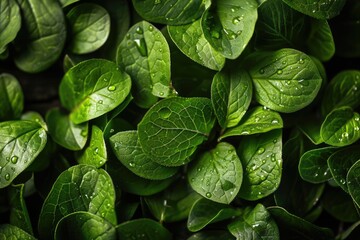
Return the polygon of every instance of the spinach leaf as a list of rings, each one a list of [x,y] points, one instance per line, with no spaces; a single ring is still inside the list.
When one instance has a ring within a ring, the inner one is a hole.
[[[351,107],[344,107],[336,108],[327,115],[323,123],[322,123],[320,131],[321,137],[324,141],[326,143],[333,146],[346,146],[351,144],[357,141],[360,137],[360,115],[356,112],[353,111]]]
[[[83,149],[87,141],[88,135],[88,123],[75,124],[70,120],[68,115],[64,113],[58,108],[53,108],[47,113],[46,117],[46,121],[48,124],[49,134],[55,142],[65,148],[72,150],[79,150]]]
[[[298,126],[301,131],[313,144],[318,145],[324,142],[320,134],[321,124],[322,124],[321,119],[317,118],[319,117],[309,116],[305,116],[307,117],[303,120],[299,121]]]
[[[17,79],[11,74],[4,73],[0,75],[0,100],[1,104],[0,113],[0,119],[1,121],[14,119],[19,118],[23,110],[24,104],[24,98],[23,94],[22,89]]]
[[[165,24],[172,25],[183,25],[192,22],[200,17],[205,10],[205,6],[204,1],[200,0],[180,0],[182,1],[174,0],[169,0],[165,1],[161,0],[132,0],[134,7],[139,15],[145,19],[152,22]]]
[[[19,33],[19,41],[16,41],[16,46],[19,48],[14,58],[16,66],[23,71],[31,73],[40,72],[48,68],[55,63],[58,59],[63,49],[66,38],[66,30],[64,14],[58,1],[54,0],[17,0],[22,13],[23,24],[24,24]]]
[[[115,190],[111,179],[107,172],[102,169],[96,169],[95,167],[88,165],[76,165],[61,173],[53,185],[52,189],[43,204],[40,214],[38,226],[40,235],[44,238],[51,238],[56,226],[63,217],[75,212],[84,211],[95,214],[105,219],[112,224],[116,224],[116,216],[114,207],[115,199]]]
[[[20,119],[22,120],[26,120],[33,121],[39,124],[43,128],[47,131],[48,130],[47,125],[42,116],[40,113],[32,111],[25,112],[27,113],[22,114]]]
[[[82,123],[100,116],[112,110],[125,100],[130,91],[131,85],[130,77],[119,69],[116,64],[110,61],[102,59],[92,59],[79,63],[68,71],[63,78],[60,84],[59,90],[59,94],[62,105],[66,108],[71,111],[70,120],[77,124]]]
[[[8,224],[1,224],[0,227],[0,235],[1,239],[8,240],[8,239],[15,240],[36,240],[36,238],[19,228],[15,226]]]
[[[270,52],[256,52],[252,54],[247,58],[246,63],[249,69],[249,72],[253,80],[255,96],[256,101],[269,108],[281,112],[288,113],[297,111],[309,105],[315,98],[320,89],[322,80],[317,67],[311,58],[305,54],[294,49],[286,49]]]
[[[141,107],[147,108],[153,105],[157,101],[157,97],[166,97],[171,94],[170,87],[170,52],[169,47],[162,33],[154,26],[146,21],[143,21],[136,24],[129,29],[125,38],[118,47],[117,58],[117,64],[119,65],[131,76],[134,86],[132,93],[137,104]]]
[[[206,231],[202,231],[194,234],[186,240],[219,240],[217,239],[226,240],[234,240],[235,238],[228,231],[218,230],[210,230]]]
[[[72,53],[79,54],[84,54],[92,52],[96,50],[102,46],[108,38],[110,31],[110,17],[108,13],[102,6],[92,3],[84,3],[75,6],[67,13],[66,17],[68,21],[70,28],[70,32],[71,40],[69,45],[69,49]]]
[[[12,0],[1,0],[0,3],[0,20],[1,24],[0,29],[1,34],[0,37],[0,54],[4,53],[7,49],[7,45],[14,40],[21,27],[21,19],[20,10],[18,5],[16,1]]]
[[[216,73],[213,79],[211,87],[211,98],[213,107],[219,123],[222,128],[227,128],[235,126],[238,124],[246,112],[250,104],[252,97],[252,84],[251,79],[247,72],[241,69],[235,71],[228,69]]]
[[[257,106],[249,110],[242,119],[238,125],[232,128],[227,129],[222,136],[220,136],[219,140],[231,136],[247,135],[267,132],[272,130],[282,128],[283,126],[283,122],[280,114],[276,112],[261,106]]]
[[[204,34],[205,37],[215,50],[219,52],[225,57],[231,59],[236,59],[243,51],[249,42],[253,34],[258,15],[257,10],[258,4],[256,0],[245,0],[240,2],[235,0],[215,0],[209,8],[204,13],[202,17],[201,23]]]
[[[206,152],[194,163],[190,167],[188,171],[188,179],[193,189],[204,197],[216,202],[227,204],[231,203],[239,191],[242,181],[243,175],[243,171],[240,159],[237,155],[234,147],[230,143],[221,142],[213,149],[208,152]]]
[[[349,170],[346,178],[348,190],[350,195],[353,199],[357,206],[358,207],[360,207],[360,190],[359,192],[360,186],[360,160],[359,160],[353,164]]]
[[[247,136],[244,137],[241,142],[238,149],[239,156],[245,171],[244,172],[243,181],[238,196],[247,200],[255,200],[260,199],[271,194],[278,188],[281,179],[282,159],[282,130],[273,130],[263,134]]]
[[[238,239],[280,239],[278,227],[268,211],[263,205],[259,203],[253,208],[249,207],[245,208],[244,212],[241,217],[229,224],[228,227],[229,231]]]
[[[114,135],[110,139],[110,143],[113,150],[115,154],[122,164],[128,168],[131,171],[137,175],[144,178],[154,180],[162,180],[170,177],[174,175],[178,170],[178,168],[172,167],[166,167],[154,162],[145,155],[140,144],[138,139],[138,135],[137,131],[127,131],[123,132],[120,132]]]
[[[185,25],[173,26],[168,25],[167,29],[172,40],[176,45],[186,56],[190,58],[194,61],[210,69],[215,70],[221,70],[225,63],[225,58],[218,52],[214,49],[206,39],[202,30],[201,25],[201,21],[200,19],[194,22]]]
[[[147,111],[138,126],[138,134],[140,144],[145,154],[153,161],[166,166],[177,166],[184,165],[192,159],[188,158],[193,154],[199,145],[207,139],[214,124],[215,119],[210,100],[206,98],[193,98],[171,97],[173,98],[164,99],[160,101]]]
[[[28,167],[43,149],[47,141],[47,135],[45,130],[36,122],[23,120],[16,121],[8,121],[0,123],[0,188],[3,188],[7,186],[21,173]]]

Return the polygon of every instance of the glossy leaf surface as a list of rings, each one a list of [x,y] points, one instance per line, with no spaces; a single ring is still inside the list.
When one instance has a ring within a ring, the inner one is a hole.
[[[16,1],[10,0],[1,0],[0,3],[0,20],[1,24],[0,29],[1,34],[0,35],[0,54],[6,51],[7,45],[8,44],[14,40],[21,26],[21,21],[20,10],[18,5]]]
[[[8,224],[3,224],[1,225],[0,226],[0,239],[7,240],[36,240],[36,238],[19,228],[15,226]]]
[[[138,239],[159,240],[167,240],[172,238],[171,233],[163,226],[159,223],[151,219],[143,218],[125,222],[117,226],[116,229],[118,238],[123,239]]]
[[[0,120],[11,120],[15,119],[19,117],[23,109],[24,105],[24,98],[23,94],[22,89],[17,79],[11,74],[4,73],[0,75],[0,101],[1,105],[0,112]]]

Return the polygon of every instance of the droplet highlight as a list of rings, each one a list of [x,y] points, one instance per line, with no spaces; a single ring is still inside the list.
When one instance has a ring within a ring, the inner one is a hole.
[[[11,162],[14,164],[16,164],[18,160],[18,157],[17,156],[13,156],[11,159]]]

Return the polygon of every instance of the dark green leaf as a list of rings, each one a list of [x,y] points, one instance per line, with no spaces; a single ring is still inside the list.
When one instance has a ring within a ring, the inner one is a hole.
[[[41,210],[38,227],[40,235],[44,238],[50,238],[54,232],[56,226],[62,217],[66,216],[71,213],[79,211],[86,211],[97,215],[107,220],[112,224],[116,224],[116,216],[114,207],[115,199],[115,191],[110,176],[102,169],[96,169],[95,167],[87,165],[76,165],[61,173],[55,182],[50,193],[45,200]]]
[[[131,0],[138,14],[145,19],[149,21],[159,23],[171,25],[183,25],[192,22],[200,17],[205,9],[205,5],[204,1],[200,0],[184,0],[180,1],[174,0]]]
[[[205,152],[195,163],[190,166],[188,173],[188,179],[193,189],[204,197],[219,203],[230,204],[239,191],[242,181],[243,175],[243,171],[240,159],[237,155],[235,149],[231,144],[224,142],[220,142],[216,147],[208,152]]]
[[[0,23],[1,21],[0,30],[1,34],[0,35],[0,54],[4,52],[7,48],[7,44],[13,41],[15,38],[21,26],[21,17],[19,7],[16,1],[12,0],[1,0],[0,3]]]
[[[20,39],[16,44],[19,49],[14,59],[17,67],[23,71],[33,73],[42,71],[53,65],[55,61],[59,58],[66,40],[66,28],[64,15],[61,7],[57,0],[17,0],[21,9],[23,20],[23,25],[20,32]]]
[[[303,120],[299,121],[298,126],[302,133],[308,137],[308,138],[313,144],[317,145],[323,143],[323,139],[321,138],[320,131],[321,126],[322,122],[321,123],[322,120],[312,116],[305,116],[307,117]]]
[[[249,72],[253,80],[255,93],[255,99],[261,104],[276,111],[288,113],[297,111],[309,105],[315,98],[320,89],[322,80],[317,67],[311,58],[305,54],[294,49],[282,49],[272,52],[256,52],[250,55],[247,59],[247,64],[249,68]]]
[[[274,130],[263,134],[253,135],[244,137],[238,149],[240,159],[245,170],[244,173],[243,182],[239,194],[240,197],[248,200],[255,200],[260,199],[274,192],[278,187],[280,183],[282,171],[282,130]]]
[[[336,238],[338,240],[355,239],[359,236],[360,231],[359,230],[360,221],[358,221],[353,224],[347,229],[339,234]]]
[[[71,239],[76,240],[101,239],[102,240],[116,240],[116,231],[112,224],[107,221],[99,216],[88,212],[78,211],[65,216],[58,223],[55,230],[55,240]]]
[[[159,223],[151,219],[143,218],[125,222],[121,224],[116,227],[117,234],[119,239],[124,239],[145,240],[167,240],[172,239],[172,234],[164,227]]]
[[[81,150],[85,146],[88,136],[88,123],[75,124],[68,118],[70,117],[57,108],[54,108],[49,111],[46,116],[46,121],[48,125],[49,133],[53,140],[60,145],[68,149],[73,150]]]
[[[238,239],[271,239],[276,240],[280,239],[279,232],[278,228],[274,220],[272,219],[270,214],[262,204],[258,204],[253,208],[247,207],[241,217],[228,225],[229,231]]]
[[[5,240],[36,240],[36,238],[19,228],[15,226],[8,224],[3,224],[1,225],[0,226],[0,239]]]
[[[145,154],[153,161],[166,166],[176,166],[183,165],[190,161],[190,156],[194,153],[198,146],[207,139],[214,124],[215,119],[210,100],[206,98],[190,98],[172,97],[158,102],[145,114],[138,126],[138,132],[139,140]]]
[[[42,150],[45,146],[47,139],[46,131],[36,122],[23,120],[2,122],[0,124],[0,188],[6,187],[21,173],[29,166]]]
[[[0,75],[0,101],[1,105],[0,110],[0,121],[8,120],[12,120],[18,118],[21,114],[23,110],[24,104],[24,98],[23,94],[22,89],[17,79],[11,74],[4,73]]]
[[[353,199],[357,205],[357,207],[360,207],[360,160],[358,160],[349,170],[347,174],[347,178],[346,178],[348,190],[350,195]]]
[[[114,118],[107,122],[107,123],[104,129],[104,136],[105,140],[107,140],[113,135],[121,131],[125,131],[134,129],[135,127],[127,121],[121,118]]]
[[[70,51],[76,54],[84,54],[92,52],[96,50],[102,46],[108,38],[110,31],[110,17],[108,13],[102,6],[92,3],[85,3],[74,6],[66,15],[69,25],[70,40],[69,49]]]
[[[119,69],[115,63],[107,60],[99,59],[92,59],[80,63],[73,67],[66,73],[61,82],[59,92],[61,102],[64,107],[71,111],[70,118],[76,124],[82,123],[100,116],[112,110],[125,100],[130,91],[131,85],[130,77]]]
[[[333,146],[346,146],[351,144],[357,141],[360,137],[360,117],[359,113],[353,111],[351,107],[344,107],[336,108],[327,115],[326,118],[322,124],[320,131],[321,137],[324,141],[326,143]]]
[[[204,231],[193,234],[192,236],[187,239],[188,240],[220,240],[218,239],[225,240],[232,240],[236,239],[227,231],[217,230],[210,230],[208,231]]]

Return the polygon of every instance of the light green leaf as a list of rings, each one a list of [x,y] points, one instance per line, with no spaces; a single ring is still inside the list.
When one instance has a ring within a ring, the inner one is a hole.
[[[241,162],[238,156],[237,156],[235,148],[230,144],[223,142],[221,142],[213,149],[208,152],[205,152],[195,163],[191,165],[188,171],[188,179],[193,189],[204,197],[219,203],[230,204],[239,191],[242,182],[243,172]]]
[[[110,17],[108,13],[102,6],[92,3],[82,3],[74,7],[68,12],[66,16],[69,24],[69,33],[70,37],[69,50],[76,54],[84,54],[92,52],[96,50],[102,46],[108,38],[110,31]]]
[[[273,52],[255,52],[248,57],[246,63],[249,68],[249,72],[253,80],[255,96],[256,101],[265,106],[276,111],[288,113],[297,111],[309,105],[315,98],[320,89],[322,80],[317,67],[311,58],[305,54],[297,50],[284,48]]]
[[[238,150],[240,159],[245,170],[244,173],[242,186],[239,192],[239,197],[249,200],[257,200],[269,195],[277,189],[280,183],[282,172],[282,130],[272,130],[272,131],[262,134],[257,135],[245,136],[239,146]]]
[[[148,21],[164,24],[171,25],[183,25],[192,22],[197,19],[201,16],[205,9],[205,2],[202,0],[184,0],[180,1],[176,0],[131,0],[138,14],[143,18]]]
[[[0,54],[1,54],[6,51],[7,47],[7,43],[8,44],[14,40],[21,26],[21,17],[19,7],[16,1],[12,0],[0,0],[0,23],[1,21],[0,30],[1,34],[0,35]]]
[[[191,98],[173,97],[160,101],[147,111],[140,123],[138,125],[138,132],[139,140],[145,154],[153,161],[166,166],[177,166],[184,165],[192,159],[188,158],[193,154],[199,145],[208,139],[211,130],[214,124],[215,119],[210,100],[206,98]]]
[[[33,121],[41,125],[41,127],[45,129],[46,131],[48,130],[47,125],[42,116],[40,113],[32,111],[28,111],[21,115],[21,120],[26,120]]]
[[[167,97],[170,93],[170,52],[169,47],[162,33],[154,26],[146,21],[143,21],[136,24],[129,29],[125,38],[118,47],[117,60],[117,64],[123,68],[131,77],[134,85],[133,94],[135,102],[140,106],[146,108],[151,106],[157,101],[157,97]]]
[[[222,128],[227,128],[235,126],[238,124],[246,112],[251,102],[252,96],[252,82],[250,77],[246,71],[242,70],[227,69],[217,73],[214,77],[212,82],[211,89],[211,98],[213,107],[219,123]]]
[[[270,214],[262,204],[258,204],[253,208],[249,207],[245,208],[244,212],[240,218],[234,221],[228,225],[228,229],[232,234],[234,236],[238,239],[269,239],[276,240],[280,239],[279,232],[278,228],[274,220],[272,219]]]
[[[67,7],[67,6],[72,4],[73,3],[80,1],[81,0],[59,0],[59,2],[60,2],[62,7],[64,8]]]
[[[221,53],[225,57],[231,59],[236,59],[243,51],[253,35],[256,22],[258,16],[257,11],[258,4],[256,0],[246,0],[242,1],[232,0],[216,0],[204,13],[202,17],[202,27],[205,37],[215,50]]]
[[[47,135],[45,130],[37,123],[32,121],[19,120],[17,121],[0,122],[0,188],[3,188],[7,186],[21,173],[29,166],[42,150],[44,148],[47,141]]]
[[[36,240],[36,238],[19,228],[15,226],[8,224],[1,224],[0,227],[0,239],[5,240]]]
[[[352,165],[347,174],[347,176],[346,178],[348,190],[350,195],[353,199],[357,206],[358,207],[360,207],[360,160],[359,160],[353,165]]]
[[[90,140],[88,146],[87,146],[80,152],[76,152],[76,158],[78,163],[81,164],[85,164],[92,165],[98,168],[102,166],[106,163],[107,159],[107,151],[103,134],[102,130],[95,125],[93,125]]]
[[[222,136],[220,136],[219,140],[231,136],[247,135],[267,132],[276,129],[283,128],[283,122],[280,114],[276,112],[261,106],[257,106],[249,110],[245,115],[238,125],[232,128],[227,129]]]
[[[206,39],[202,30],[201,25],[201,19],[185,25],[173,26],[168,25],[167,28],[170,36],[173,41],[176,45],[181,51],[183,53],[194,61],[210,69],[220,71],[225,63],[225,58],[218,52],[214,49]]]
[[[54,108],[49,111],[46,116],[46,121],[48,125],[49,133],[53,140],[58,144],[68,149],[73,150],[79,150],[83,149],[87,141],[88,135],[88,123],[75,124],[70,120],[68,115],[64,113],[58,108]]]
[[[23,110],[24,104],[24,98],[22,89],[17,79],[11,74],[4,73],[0,75],[0,101],[1,105],[0,112],[0,121],[8,120],[12,120],[18,118],[21,114]]]
[[[21,10],[23,22],[24,24],[19,33],[21,41],[16,42],[16,46],[19,48],[15,56],[14,60],[17,67],[25,72],[34,73],[42,71],[50,67],[59,58],[64,46],[66,38],[66,28],[65,21],[62,9],[58,1],[54,0],[17,0]]]
[[[56,227],[54,236],[56,240],[70,239],[83,240],[93,239],[110,240],[116,240],[116,231],[113,225],[104,219],[92,213],[82,211],[78,211],[67,215],[60,220]],[[71,229],[71,231],[68,230]]]
[[[110,143],[113,150],[119,161],[131,171],[137,175],[144,178],[154,180],[160,180],[168,178],[174,175],[178,170],[178,168],[172,167],[166,167],[154,162],[145,155],[140,144],[138,139],[138,135],[137,131],[127,131],[123,132],[120,132],[114,135],[110,139]]]
[[[63,216],[67,216],[68,214],[80,211],[86,211],[97,215],[105,219],[109,222],[114,225],[116,224],[115,201],[115,191],[110,176],[102,169],[96,169],[95,167],[88,165],[76,165],[61,173],[53,185],[51,192],[49,194],[45,200],[41,210],[38,227],[40,235],[44,238],[51,238],[54,232],[56,226]]]
[[[351,144],[357,141],[360,137],[360,115],[356,112],[353,111],[351,107],[346,106],[335,109],[328,114],[325,119],[321,126],[320,132],[321,136],[325,143],[334,146],[346,146]]]
[[[60,84],[59,93],[61,102],[64,107],[71,111],[70,120],[77,124],[82,123],[100,116],[112,110],[125,100],[130,91],[131,85],[131,81],[129,75],[121,71],[114,62],[102,59],[92,59],[79,63],[68,71],[63,78]]]

